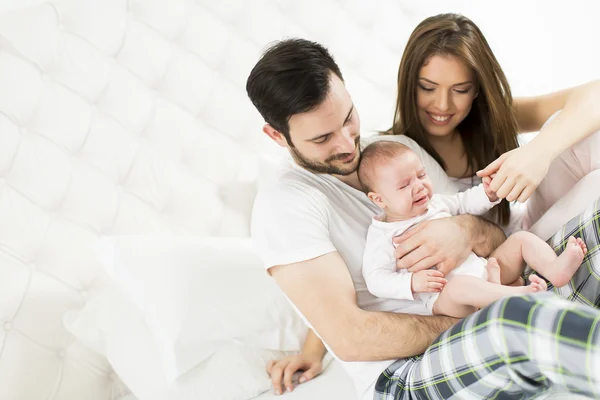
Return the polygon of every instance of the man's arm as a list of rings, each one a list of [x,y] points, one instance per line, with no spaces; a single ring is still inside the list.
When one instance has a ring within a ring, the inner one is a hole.
[[[506,240],[506,236],[503,230],[497,225],[484,219],[470,215],[464,215],[462,223],[464,224],[466,231],[470,233],[470,237],[472,246],[472,251],[479,256],[486,258],[490,256],[492,252]]]
[[[438,316],[429,317],[413,315],[363,311],[356,304],[356,295],[350,275],[344,261],[337,252],[332,252],[308,261],[293,264],[271,267],[271,274],[288,297],[312,325],[315,330],[339,358],[345,361],[365,361],[384,360],[409,357],[424,352],[437,336],[458,321],[450,317]]]
[[[428,269],[435,266],[445,275],[466,260],[471,251],[482,257],[487,257],[507,238],[500,227],[479,217],[466,214],[448,218],[444,218],[426,221],[392,240],[397,244],[395,255],[398,260],[397,264],[398,268],[407,268],[412,272]]]
[[[270,376],[275,393],[279,394],[283,394],[283,386],[289,392],[293,391],[294,385],[292,380],[295,373],[300,370],[303,371],[298,380],[300,384],[308,381],[320,374],[322,371],[322,359],[326,352],[326,348],[320,338],[314,333],[312,329],[308,329],[307,336],[301,353],[288,356],[278,360],[272,360],[267,363],[267,372]]]
[[[311,357],[317,359],[321,360],[324,356],[327,351],[321,339],[316,335],[312,329],[309,329],[303,346],[302,353]]]

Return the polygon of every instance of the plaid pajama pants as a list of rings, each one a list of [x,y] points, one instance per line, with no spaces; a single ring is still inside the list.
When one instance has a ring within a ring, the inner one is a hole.
[[[376,383],[374,399],[529,399],[556,393],[576,393],[600,399],[600,198],[581,214],[569,222],[547,242],[558,252],[562,252],[569,236],[581,237],[588,245],[588,252],[582,265],[569,284],[562,288],[551,288],[548,293],[505,298],[468,317],[439,336],[423,355],[396,361],[382,373]]]

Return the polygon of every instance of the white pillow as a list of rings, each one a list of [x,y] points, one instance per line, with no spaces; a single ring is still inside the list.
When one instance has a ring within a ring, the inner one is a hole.
[[[173,382],[165,377],[161,363],[161,358],[154,337],[146,324],[144,315],[114,285],[95,292],[82,310],[68,313],[64,319],[66,327],[76,338],[105,355],[117,374],[139,400],[179,400],[200,399],[223,400],[245,400],[256,396],[270,389],[271,384],[265,370],[265,365],[268,360],[285,356],[290,353],[270,350],[263,350],[241,345],[230,344],[222,348]]]
[[[216,352],[232,344],[240,344],[265,349],[289,351],[299,351],[308,329],[278,287],[265,271],[261,262],[252,249],[250,239],[204,239],[192,238],[122,236],[104,241],[102,248],[109,273],[129,299],[140,309],[154,339],[168,380],[172,381]]]

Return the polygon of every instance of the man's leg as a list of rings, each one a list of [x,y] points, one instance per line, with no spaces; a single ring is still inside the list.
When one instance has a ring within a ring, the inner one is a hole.
[[[374,399],[481,399],[485,398],[504,399],[526,399],[546,393],[576,393],[595,398],[600,397],[600,310],[571,302],[549,293],[540,294],[505,298],[468,317],[441,335],[422,356],[396,362],[381,374],[376,384]]]

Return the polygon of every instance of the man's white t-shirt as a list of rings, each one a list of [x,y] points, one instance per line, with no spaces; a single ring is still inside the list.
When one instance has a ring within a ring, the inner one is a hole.
[[[362,309],[372,311],[400,312],[402,304],[396,300],[378,298],[369,293],[362,275],[362,262],[367,230],[373,217],[381,211],[360,191],[327,174],[315,174],[298,166],[290,160],[281,169],[270,182],[261,187],[254,203],[252,219],[251,234],[256,251],[263,261],[266,269],[276,266],[302,262],[337,251],[346,263],[356,291],[358,304]],[[341,362],[354,381],[359,399],[372,399],[376,379],[394,360],[373,362]],[[377,136],[363,140],[363,146],[374,140],[394,140],[410,146],[420,157],[437,192],[451,194],[457,192],[457,188],[433,158],[406,136]],[[325,343],[329,351],[335,355]]]

